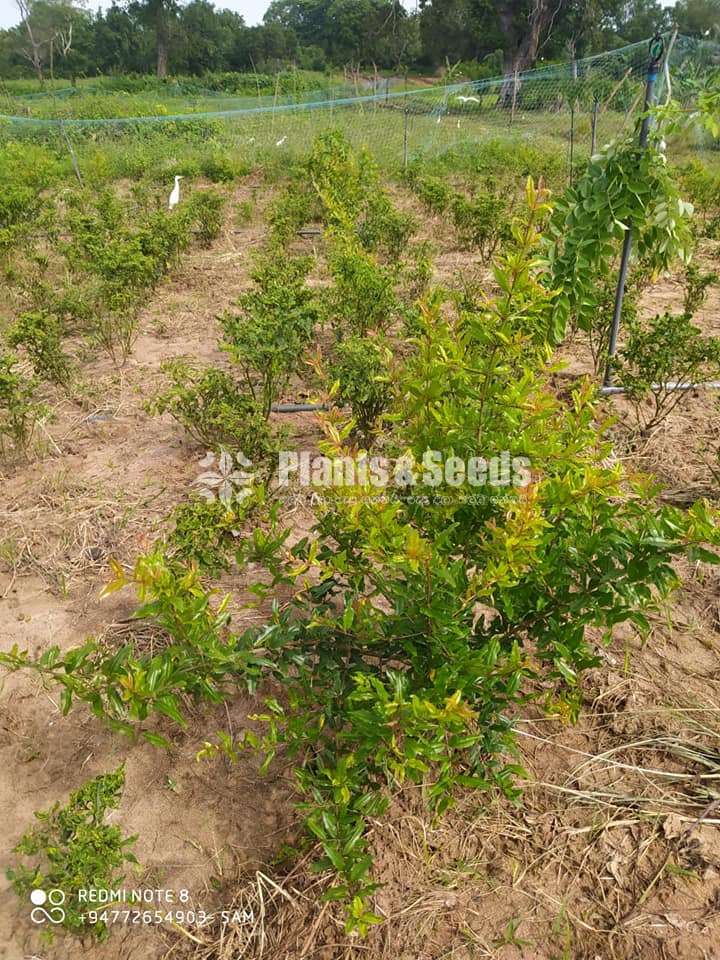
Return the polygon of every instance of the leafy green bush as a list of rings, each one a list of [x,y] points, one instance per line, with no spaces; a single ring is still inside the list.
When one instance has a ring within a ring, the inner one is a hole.
[[[321,216],[320,206],[317,198],[309,189],[305,189],[300,184],[293,182],[273,200],[269,208],[268,219],[271,229],[271,240],[283,247],[294,238],[300,228],[306,224],[315,220],[319,220]]]
[[[369,198],[362,217],[357,226],[357,234],[364,248],[369,251],[383,253],[394,262],[400,259],[415,228],[414,218],[397,210],[383,192],[377,190]]]
[[[240,527],[255,500],[249,497],[240,501],[225,502],[221,500],[194,499],[176,507],[171,516],[173,529],[168,539],[168,559],[187,565],[196,564],[203,573],[214,574],[230,569],[229,557]]]
[[[378,418],[389,405],[392,394],[389,372],[390,353],[387,347],[369,337],[351,336],[337,343],[327,369],[330,379],[337,383],[336,399],[342,404],[350,406],[356,429],[363,442],[369,442]]]
[[[11,348],[23,347],[32,363],[35,374],[39,377],[66,388],[70,385],[72,374],[72,363],[62,349],[62,325],[54,314],[43,311],[21,313],[12,328],[8,331],[7,342]]]
[[[720,379],[720,337],[705,337],[693,323],[689,314],[676,315],[665,313],[647,322],[635,321],[629,325],[625,342],[620,354],[618,377],[629,398],[633,401],[638,423],[643,431],[647,432],[667,418],[688,394],[683,390],[673,390],[671,384],[688,385]],[[644,402],[647,398],[653,400],[649,410]]]
[[[287,244],[305,223],[323,221],[333,238],[349,242],[359,241],[365,250],[386,256],[393,261],[399,260],[415,227],[414,218],[396,209],[381,186],[377,168],[367,151],[355,151],[340,132],[319,135],[315,140],[308,159],[293,172],[291,182],[272,204],[270,210],[271,239],[281,245]]]
[[[199,173],[214,183],[230,183],[245,176],[251,172],[251,167],[246,161],[220,152],[214,151],[210,153],[201,155],[199,159]]]
[[[326,311],[332,323],[341,335],[352,335],[365,336],[369,331],[379,332],[387,329],[399,315],[400,305],[394,289],[395,278],[391,270],[379,264],[375,255],[362,249],[356,241],[342,241],[337,243],[330,256],[329,266],[334,283],[325,293]]]
[[[213,190],[202,190],[191,195],[189,202],[189,214],[196,226],[200,243],[205,246],[209,246],[220,234],[223,223],[223,214],[227,201],[225,197]]]
[[[694,263],[690,263],[685,270],[684,281],[684,312],[686,316],[692,317],[702,305],[706,299],[709,288],[718,283],[719,277],[715,271],[703,271]]]
[[[306,175],[322,204],[326,221],[331,228],[346,233],[352,233],[361,217],[369,199],[381,190],[376,166],[367,151],[355,151],[340,131],[319,135],[315,140],[306,167]]]
[[[680,198],[662,152],[653,140],[645,151],[631,138],[615,141],[592,158],[578,180],[558,199],[549,222],[546,251],[548,260],[548,288],[559,291],[554,301],[551,320],[552,338],[560,343],[570,323],[584,331],[591,328],[599,313],[597,293],[599,280],[612,274],[629,223],[633,224],[634,252],[651,273],[667,269],[675,257],[688,260],[691,241],[689,219],[692,207]]]
[[[453,198],[453,190],[446,180],[439,177],[429,176],[419,177],[412,181],[413,189],[423,204],[432,212],[438,214],[444,213],[448,208]]]
[[[607,366],[609,343],[615,305],[617,278],[614,274],[597,278],[594,294],[597,310],[597,314],[592,323],[586,330],[595,372],[602,375]],[[639,299],[650,278],[642,264],[634,264],[628,275],[623,299],[620,329],[624,330],[638,319]]]
[[[74,934],[104,940],[109,933],[105,923],[90,924],[83,919],[88,905],[79,901],[79,891],[92,889],[113,890],[122,884],[124,864],[138,862],[129,848],[136,840],[135,836],[123,837],[120,827],[105,823],[106,814],[119,806],[125,781],[125,771],[122,765],[113,772],[95,777],[71,794],[66,806],[57,803],[48,811],[35,813],[38,824],[24,835],[13,851],[32,861],[31,867],[22,863],[6,872],[17,895],[27,902],[32,891],[54,889],[64,892],[62,927]],[[48,902],[45,909],[52,911],[52,906]]]
[[[509,239],[511,222],[511,209],[507,196],[500,195],[491,185],[486,185],[483,191],[469,199],[461,194],[456,194],[451,201],[453,221],[458,232],[459,241],[463,247],[477,249],[483,262],[488,262],[494,254],[499,243]]]
[[[26,236],[32,226],[36,224],[38,216],[42,208],[42,199],[37,191],[30,186],[16,183],[0,182],[0,257],[10,252],[17,243]]]
[[[26,453],[37,422],[46,414],[46,408],[36,400],[36,383],[34,379],[25,377],[18,368],[18,358],[13,352],[0,353],[0,457],[5,459],[9,456],[11,448],[15,453]]]
[[[394,443],[417,467],[410,490],[380,500],[372,483],[357,482],[350,490],[327,488],[313,535],[288,550],[285,572],[280,549],[269,567],[277,572],[264,591],[270,596],[282,583],[296,598],[274,616],[262,635],[265,654],[285,678],[285,698],[266,700],[264,749],[267,763],[279,751],[296,759],[307,827],[324,851],[317,868],[336,871],[340,879],[326,896],[348,903],[348,929],[364,932],[377,919],[368,907],[373,890],[366,824],[385,810],[389,794],[406,779],[423,784],[425,797],[441,813],[452,801],[455,788],[499,789],[515,795],[511,712],[529,697],[544,698],[553,710],[574,718],[580,706],[580,674],[599,661],[590,626],[609,639],[614,626],[625,621],[644,631],[650,625],[641,610],[677,583],[672,557],[686,551],[717,563],[715,555],[695,547],[696,542],[720,543],[715,517],[700,504],[690,511],[656,510],[643,483],[628,485],[620,470],[602,465],[608,448],[597,436],[597,412],[588,387],[577,388],[567,408],[548,389],[542,372],[547,351],[531,347],[546,298],[528,273],[529,258],[514,254],[498,267],[498,283],[505,294],[480,311],[450,316],[439,294],[424,304],[415,352],[398,372],[392,416],[400,426]],[[439,491],[425,453],[438,450],[468,462],[480,449],[486,461],[507,451],[509,462],[530,462],[526,485],[486,477],[477,488],[447,484]],[[325,452],[348,457],[340,434]],[[254,740],[246,736],[242,744],[220,742],[219,747],[230,754]],[[529,233],[524,240],[526,253],[533,249]]]
[[[80,646],[61,654],[59,647],[53,646],[36,659],[15,646],[8,654],[0,654],[0,663],[12,671],[29,668],[62,687],[61,706],[66,715],[75,700],[85,703],[114,730],[133,737],[151,714],[169,718],[182,727],[186,724],[182,712],[184,697],[197,701],[222,702],[228,691],[240,687],[252,690],[262,671],[262,650],[254,651],[255,639],[250,633],[235,637],[228,631],[229,616],[226,599],[215,610],[207,593],[201,587],[196,566],[183,571],[177,563],[168,561],[161,548],[139,558],[130,574],[111,561],[114,577],[104,591],[106,595],[133,583],[142,605],[137,615],[148,618],[171,637],[172,642],[149,653],[147,648],[136,650],[132,640],[118,650],[108,651],[101,641],[91,638]],[[151,730],[141,729],[143,739],[158,746],[169,747],[168,739]],[[258,529],[253,535],[260,549],[264,543],[263,532]],[[272,539],[263,550],[269,554],[276,544]]]
[[[316,297],[304,281],[311,263],[308,257],[282,261],[271,257],[258,265],[253,273],[254,287],[238,299],[239,313],[228,312],[221,319],[224,337],[221,345],[239,366],[250,393],[265,416],[269,415],[272,405],[286,388],[293,373],[299,369],[303,353],[311,339],[318,312]]]
[[[132,223],[130,214],[118,198],[107,191],[89,201],[81,194],[74,200],[75,208],[67,220],[73,236],[65,249],[72,269],[78,277],[87,279],[87,296],[93,303],[91,333],[117,363],[124,362],[132,347],[137,329],[137,314],[147,290],[155,286],[189,243],[192,215],[188,206],[174,213],[156,211]]]
[[[685,189],[698,212],[699,231],[704,237],[717,238],[720,227],[720,174],[716,171],[709,169],[701,160],[692,160],[678,170],[680,181]]]
[[[164,363],[163,369],[170,381],[170,387],[147,404],[147,411],[154,415],[170,414],[198,444],[212,450],[227,449],[234,452],[240,451],[251,459],[261,460],[269,456],[274,448],[272,435],[262,411],[253,397],[242,391],[228,374],[214,367],[199,371],[182,359]]]
[[[255,205],[252,199],[237,202],[235,214],[235,222],[237,226],[247,226],[252,222]]]
[[[379,919],[369,907],[374,890],[367,826],[384,811],[393,792],[406,780],[423,785],[423,795],[438,813],[445,811],[461,787],[517,794],[512,715],[532,698],[572,720],[580,709],[582,673],[601,662],[597,650],[623,622],[643,633],[651,627],[644,611],[679,582],[673,563],[679,554],[718,564],[718,517],[700,502],[687,511],[656,507],[649,483],[624,476],[620,465],[607,466],[608,445],[598,433],[598,412],[591,386],[581,382],[566,405],[547,383],[547,362],[552,353],[547,321],[556,293],[537,282],[538,227],[547,215],[546,198],[528,184],[529,214],[514,226],[512,243],[497,261],[494,278],[500,293],[477,306],[434,291],[420,305],[412,348],[394,376],[387,451],[395,457],[396,485],[379,492],[371,477],[356,476],[349,487],[326,487],[313,531],[297,543],[279,523],[277,505],[269,505],[251,531],[237,538],[237,561],[262,568],[251,588],[258,599],[288,597],[273,604],[266,621],[236,635],[229,630],[228,598],[215,605],[192,566],[183,573],[158,550],[139,559],[131,575],[116,566],[111,591],[133,582],[142,605],[138,612],[164,628],[171,641],[153,656],[129,646],[109,654],[96,640],[61,655],[56,647],[37,658],[14,649],[0,659],[11,670],[30,668],[63,687],[63,709],[79,698],[120,729],[131,731],[155,713],[183,724],[183,698],[217,701],[240,685],[253,689],[264,679],[282,685],[283,696],[266,698],[265,734],[224,735],[202,752],[261,750],[266,770],[277,753],[294,762],[305,825],[323,849],[316,868],[335,872],[338,881],[325,896],[347,904],[347,929],[362,934]],[[350,430],[329,422],[323,452],[353,461],[345,442]],[[150,742],[164,742],[155,732],[143,730]]]

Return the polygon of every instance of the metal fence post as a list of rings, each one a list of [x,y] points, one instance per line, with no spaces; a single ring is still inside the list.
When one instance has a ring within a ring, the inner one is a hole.
[[[408,165],[408,132],[409,114],[407,104],[404,110],[404,126],[403,149],[403,171],[406,172]]]
[[[593,106],[591,116],[591,157],[595,154],[596,150],[597,134],[597,126],[599,103],[597,96],[593,100]]]
[[[608,388],[612,385],[613,361],[617,351],[617,343],[632,245],[632,233],[633,225],[629,221],[624,237],[619,274],[616,291],[613,316],[608,347],[608,356],[603,385]],[[650,41],[649,50],[649,60],[645,93],[643,115],[639,137],[639,147],[644,150],[647,145],[650,126],[649,110],[654,101],[654,91],[659,65],[665,49],[664,40],[659,34]]]

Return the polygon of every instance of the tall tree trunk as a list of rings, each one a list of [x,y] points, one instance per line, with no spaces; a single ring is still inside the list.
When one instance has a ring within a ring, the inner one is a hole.
[[[163,79],[167,77],[169,31],[167,13],[164,2],[161,1],[158,6],[156,26],[157,70],[157,75],[158,79]]]
[[[502,0],[497,6],[498,17],[503,33],[507,39],[504,51],[504,80],[498,98],[498,106],[509,108],[519,92],[518,75],[534,65],[542,38],[551,25],[564,0],[531,0],[529,11],[524,16],[522,9],[524,5],[521,0]]]
[[[21,16],[26,28],[30,45],[30,50],[26,55],[34,67],[40,86],[44,86],[44,80],[42,56],[42,43],[36,40],[31,23],[30,18],[31,11],[28,3],[23,0],[16,0]]]

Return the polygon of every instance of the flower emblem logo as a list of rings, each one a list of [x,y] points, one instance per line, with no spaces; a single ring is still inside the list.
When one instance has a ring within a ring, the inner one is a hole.
[[[193,485],[199,488],[200,495],[209,501],[219,500],[227,505],[234,501],[243,500],[251,495],[255,475],[249,471],[253,463],[240,452],[234,457],[224,449],[218,457],[210,451],[198,464],[206,470],[196,478]]]

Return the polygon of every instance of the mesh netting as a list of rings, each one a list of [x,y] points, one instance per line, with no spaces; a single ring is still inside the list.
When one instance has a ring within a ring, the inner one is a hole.
[[[316,135],[326,129],[340,129],[354,145],[367,147],[381,162],[406,163],[416,155],[450,149],[502,134],[565,145],[570,162],[631,126],[640,111],[649,59],[648,40],[580,60],[552,65],[489,80],[394,89],[390,82],[376,79],[329,89],[285,94],[231,96],[192,85],[192,91],[177,83],[141,91],[111,92],[89,85],[49,93],[13,97],[5,93],[6,113],[0,114],[0,138],[97,142],[132,138],[139,143],[167,137],[221,143],[251,160],[257,154],[268,151],[305,152]],[[670,80],[673,96],[689,104],[699,83],[720,64],[720,49],[716,44],[667,35],[666,54],[655,94],[663,99]]]

